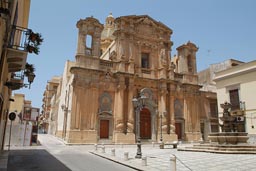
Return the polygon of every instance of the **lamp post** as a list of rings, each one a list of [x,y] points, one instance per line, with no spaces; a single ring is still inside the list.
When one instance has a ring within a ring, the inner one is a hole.
[[[161,122],[160,126],[161,124],[160,134],[160,138],[161,144],[163,142],[162,133],[162,114],[160,114],[160,124]]]
[[[135,158],[140,158],[142,157],[141,146],[140,128],[140,112],[143,107],[144,107],[145,103],[145,102],[147,98],[142,92],[139,97],[136,98],[135,96],[132,100],[132,101],[135,113],[136,119],[136,138],[137,148],[137,152]]]
[[[33,82],[36,75],[34,73],[30,73],[28,76],[29,88],[29,90],[32,82]]]

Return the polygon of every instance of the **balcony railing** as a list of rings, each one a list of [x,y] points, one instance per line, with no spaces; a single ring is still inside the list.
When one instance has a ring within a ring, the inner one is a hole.
[[[104,60],[100,60],[100,66],[103,67],[112,68],[113,67],[113,63],[110,61]]]
[[[8,47],[9,48],[17,50],[26,51],[27,53],[27,46],[29,42],[29,36],[32,31],[33,30],[29,29],[13,25],[11,31],[10,40],[9,38]]]
[[[24,85],[24,76],[23,72],[15,72],[14,74],[13,72],[9,81],[4,84],[12,90],[17,90],[23,87]]]
[[[25,69],[25,67],[27,59],[27,54],[28,52],[27,47],[29,43],[29,36],[32,31],[29,29],[13,25],[11,29],[9,40],[7,43],[7,58],[8,68],[9,72],[17,72]]]

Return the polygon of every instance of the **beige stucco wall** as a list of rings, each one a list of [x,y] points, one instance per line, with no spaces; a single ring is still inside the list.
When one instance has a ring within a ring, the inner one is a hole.
[[[230,101],[229,96],[229,90],[235,89],[239,89],[239,95],[240,101],[245,102],[245,106],[246,110],[245,114],[246,120],[246,131],[250,134],[256,134],[256,105],[255,101],[256,93],[256,61],[252,61],[252,62],[247,63],[240,66],[237,66],[233,68],[216,74],[217,96],[218,102],[218,106],[220,117],[222,113],[223,112],[220,106],[220,104],[224,103],[225,101],[229,102]],[[254,125],[254,128],[252,128],[252,125]]]

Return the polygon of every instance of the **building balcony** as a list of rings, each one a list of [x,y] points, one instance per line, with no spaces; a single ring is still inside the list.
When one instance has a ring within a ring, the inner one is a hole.
[[[10,79],[5,83],[5,87],[6,85],[9,89],[13,90],[17,90],[23,87],[27,88],[28,87],[30,88],[31,83],[34,81],[35,75],[34,73],[30,73],[29,75],[26,75],[28,83],[24,84],[24,79],[25,75],[24,74],[24,70],[23,70],[19,72],[12,72],[11,75]]]
[[[29,29],[16,26],[13,25],[11,29],[10,37],[7,46],[7,60],[9,72],[15,72],[20,71],[25,69],[25,67],[27,59],[27,54],[28,52],[27,47],[29,43],[29,36],[32,31]]]
[[[17,90],[23,87],[24,85],[24,75],[22,73],[18,72],[14,73],[12,73],[10,80],[4,84],[10,89],[13,90]]]

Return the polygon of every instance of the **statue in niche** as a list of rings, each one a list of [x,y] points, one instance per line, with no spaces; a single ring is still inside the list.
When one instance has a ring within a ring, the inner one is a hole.
[[[162,65],[166,65],[166,59],[165,55],[166,57],[165,53],[165,49],[161,49],[160,52],[160,57],[161,63]]]

